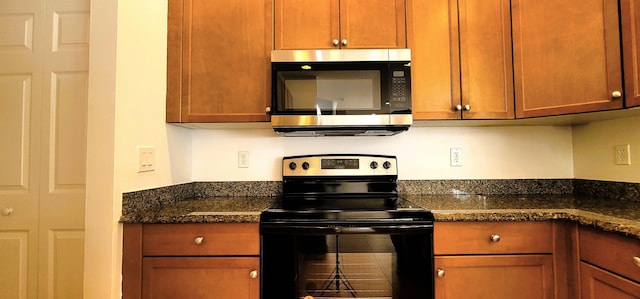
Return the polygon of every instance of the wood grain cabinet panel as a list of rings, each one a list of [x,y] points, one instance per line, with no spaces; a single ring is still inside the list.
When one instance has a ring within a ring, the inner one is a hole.
[[[470,0],[451,1],[447,0],[425,1],[412,0],[408,2],[408,26],[409,46],[412,50],[412,95],[414,119],[505,119],[514,118],[514,100],[512,66],[510,2],[505,0],[492,0],[488,1]]]
[[[530,253],[552,253],[553,249],[552,241],[552,229],[551,222],[436,222],[434,230],[434,251],[436,255],[455,254],[508,254],[513,253],[517,254]]]
[[[258,223],[212,223],[210,224],[125,224],[123,231],[123,299],[196,298],[215,298],[258,299],[260,291],[260,276],[259,239]]]
[[[405,0],[275,0],[275,28],[274,41],[276,49],[331,49],[338,48],[367,49],[406,48],[405,19]]]
[[[640,17],[640,3],[636,0],[620,0],[621,22],[623,53],[623,62],[625,87],[625,104],[627,107],[640,106]]]
[[[554,284],[554,230],[551,222],[436,222],[434,226],[435,282],[435,291],[437,299],[454,298],[553,298],[556,291],[566,293],[566,289],[556,290]]]
[[[260,251],[259,228],[258,223],[217,223],[215,224],[149,224],[144,226],[143,243],[143,256],[190,256],[259,255]]]
[[[242,1],[170,0],[168,16],[167,122],[232,122],[269,121],[267,110],[271,102],[270,53],[272,46],[272,9],[271,0]]]
[[[582,296],[583,299],[599,299],[603,298],[622,299],[635,299],[640,298],[640,284],[594,266],[587,263],[581,262],[581,274]]]
[[[581,264],[580,269],[581,293],[583,299],[610,298],[640,298],[640,240],[611,233],[599,231],[585,227],[579,227],[579,243]]]
[[[618,10],[618,0],[593,0],[575,1],[555,0],[549,1],[527,0],[512,0],[513,49],[516,108],[516,117],[521,118],[554,115],[622,108],[622,76]]]
[[[213,299],[220,298],[249,299],[259,299],[259,279],[257,275],[260,264],[259,257],[247,258],[221,258],[209,257],[207,258],[145,258],[143,262],[143,299],[207,298]]]
[[[554,298],[553,279],[553,261],[551,255],[484,255],[480,256],[436,256],[435,261],[436,271],[441,274],[435,277],[436,299],[453,298],[481,298],[504,299],[520,298],[525,299]]]

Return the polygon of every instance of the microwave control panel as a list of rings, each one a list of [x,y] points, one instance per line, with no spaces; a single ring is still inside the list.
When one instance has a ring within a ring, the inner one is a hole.
[[[411,110],[410,79],[410,73],[406,70],[403,69],[399,70],[391,70],[391,82],[390,103],[389,103],[391,111],[407,110]]]

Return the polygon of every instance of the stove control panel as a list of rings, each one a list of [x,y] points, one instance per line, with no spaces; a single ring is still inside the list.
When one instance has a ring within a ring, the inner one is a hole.
[[[395,156],[381,155],[368,155],[356,154],[352,155],[338,154],[329,154],[327,155],[316,155],[294,156],[284,157],[282,166],[283,172],[283,176],[360,176],[382,175],[397,175],[397,159]]]

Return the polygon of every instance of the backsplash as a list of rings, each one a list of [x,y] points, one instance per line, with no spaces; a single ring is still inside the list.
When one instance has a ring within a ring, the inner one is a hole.
[[[579,195],[585,195],[625,201],[640,202],[640,183],[630,183],[622,182],[604,181],[592,180],[574,179],[573,182],[574,194]]]
[[[573,179],[510,179],[500,180],[495,180],[404,180],[398,181],[398,193],[408,195],[468,194],[501,194],[548,194],[552,195],[571,194],[592,196],[607,199],[640,202],[640,183],[630,183]],[[218,197],[273,197],[281,195],[282,181],[232,181],[228,182],[195,182],[169,186],[145,190],[123,193],[123,215],[137,211],[156,208],[179,201],[201,198]]]

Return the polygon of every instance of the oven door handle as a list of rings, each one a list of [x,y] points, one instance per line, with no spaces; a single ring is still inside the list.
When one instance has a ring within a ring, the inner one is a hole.
[[[262,225],[262,233],[298,233],[321,234],[397,234],[423,232],[433,230],[433,224],[405,225],[386,225],[360,226],[353,227],[347,226],[320,226],[298,225],[281,225],[266,226]]]

